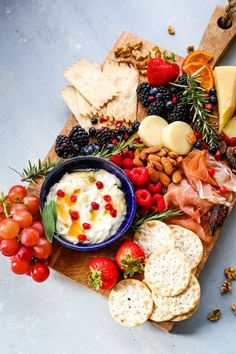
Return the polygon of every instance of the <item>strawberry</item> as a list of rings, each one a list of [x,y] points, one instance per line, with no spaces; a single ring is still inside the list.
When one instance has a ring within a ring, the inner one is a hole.
[[[116,256],[116,261],[119,267],[123,272],[124,270],[124,277],[126,278],[130,276],[132,277],[136,272],[140,273],[144,271],[145,254],[142,248],[136,243],[132,241],[128,240],[127,240],[122,243],[122,244],[118,250]]]
[[[148,64],[147,71],[147,75],[150,85],[155,86],[167,85],[170,82],[174,82],[177,78],[179,74],[180,70],[178,64],[174,62],[174,54],[172,53],[171,57],[168,57],[166,51],[164,51],[163,56],[163,60],[161,57],[157,57],[150,60]]]
[[[118,282],[119,276],[119,269],[116,263],[110,259],[109,258],[101,257],[95,257],[89,262],[90,271],[88,274],[88,283],[92,288],[93,286],[96,290],[103,289],[110,289]]]

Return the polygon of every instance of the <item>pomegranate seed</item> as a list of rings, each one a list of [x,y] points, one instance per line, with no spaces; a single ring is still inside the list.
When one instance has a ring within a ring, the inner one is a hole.
[[[62,190],[58,190],[57,192],[57,196],[60,197],[64,197],[65,195],[65,194]]]
[[[177,98],[178,97],[174,96],[171,101],[172,101],[173,104],[176,104],[177,102]]]
[[[103,123],[107,121],[108,120],[103,117],[100,118],[100,123]]]
[[[70,213],[71,219],[76,220],[80,217],[79,216],[78,212],[74,211],[71,211]]]
[[[212,111],[213,109],[213,105],[211,103],[207,103],[205,106],[206,109]]]
[[[215,158],[216,160],[220,160],[222,156],[221,152],[218,150],[217,151],[215,154]]]
[[[221,186],[219,189],[219,192],[222,194],[224,194],[228,192],[227,188],[225,186]]]
[[[99,204],[95,202],[91,202],[91,204],[90,204],[92,209],[94,210],[98,210],[99,208]]]
[[[119,142],[118,141],[117,139],[113,139],[112,142],[113,145],[117,146]]]
[[[215,173],[215,169],[213,168],[209,168],[208,170],[208,174],[211,176],[213,176]]]
[[[102,189],[104,186],[103,182],[99,181],[98,182],[97,180],[96,185],[98,189]]]
[[[103,198],[105,201],[109,203],[109,201],[110,203],[112,199],[110,195],[105,195]]]
[[[201,137],[202,139],[202,133],[200,132],[196,132],[194,133],[196,137],[200,139]]]
[[[151,102],[155,101],[155,97],[153,96],[149,96],[148,99],[149,102]]]
[[[79,234],[77,238],[78,238],[79,241],[83,241],[87,239],[86,235],[84,234]]]
[[[125,133],[123,137],[123,140],[127,141],[129,138],[129,134]]]
[[[113,208],[112,204],[109,203],[105,205],[105,210],[109,210],[109,211],[113,210]]]
[[[204,149],[208,149],[209,145],[205,142],[202,143],[202,148]]]
[[[110,215],[115,218],[117,215],[117,211],[118,210],[114,209],[110,211]]]
[[[82,225],[85,230],[87,230],[91,229],[91,224],[87,223],[83,223],[83,225]]]
[[[118,129],[122,124],[122,121],[118,121],[118,123],[117,121],[115,125]]]
[[[77,200],[77,196],[76,195],[72,195],[70,199],[72,203],[75,203]]]

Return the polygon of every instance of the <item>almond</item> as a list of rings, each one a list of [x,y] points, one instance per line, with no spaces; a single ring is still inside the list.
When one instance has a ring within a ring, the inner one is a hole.
[[[181,180],[182,177],[180,172],[181,171],[177,170],[173,173],[172,177],[172,181],[176,184],[178,184]]]
[[[160,162],[160,157],[157,155],[153,154],[149,154],[147,159],[149,160],[147,161],[153,161]]]
[[[181,163],[183,159],[183,157],[182,156],[178,156],[177,161],[176,159],[177,164]]]
[[[191,132],[187,134],[187,139],[190,144],[194,145],[196,143],[197,139],[195,135],[193,135],[195,134]]]
[[[175,159],[177,159],[179,155],[177,155],[179,154],[173,151],[170,151],[168,154],[169,157]]]
[[[139,149],[136,149],[134,155],[135,160],[136,159],[140,159],[140,155],[141,153]]]
[[[148,169],[149,176],[149,180],[153,183],[157,183],[159,181],[160,177],[160,172],[159,172],[154,169],[150,168],[151,169]]]
[[[165,173],[168,175],[172,175],[173,171],[173,167],[169,160],[165,157],[162,157],[161,160],[161,164],[163,165]]]
[[[146,160],[147,158],[147,154],[146,150],[148,149],[143,148],[145,149],[142,149],[140,153],[140,157],[142,160]]]
[[[156,161],[152,161],[153,164],[155,168],[159,171],[163,171],[163,169],[164,169],[162,164],[161,163]]]
[[[168,186],[170,184],[171,180],[167,174],[163,172],[160,172],[160,179],[161,183],[165,186]]]
[[[172,166],[176,166],[177,164],[176,160],[168,156],[167,158],[172,165]]]
[[[136,167],[140,167],[144,166],[143,162],[139,159],[137,158],[136,157],[133,161],[133,163]]]
[[[167,151],[165,151],[162,147],[161,149],[157,154],[161,157],[166,156],[167,155]]]
[[[159,152],[161,149],[161,147],[157,146],[152,146],[148,148],[147,147],[146,152],[147,154],[151,154]]]

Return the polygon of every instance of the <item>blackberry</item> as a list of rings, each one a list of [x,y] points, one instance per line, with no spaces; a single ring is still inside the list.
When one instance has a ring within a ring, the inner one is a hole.
[[[87,131],[79,125],[77,125],[73,127],[68,136],[71,141],[76,144],[80,147],[82,147],[86,146],[89,142],[89,135]]]
[[[58,156],[62,158],[67,158],[72,155],[73,155],[73,145],[69,138],[68,137],[63,135],[58,135],[60,136],[57,136],[55,144],[55,151]]]
[[[106,145],[109,143],[111,143],[113,135],[112,130],[106,127],[105,127],[98,129],[95,135],[96,138],[98,142],[101,146]]]
[[[169,101],[174,95],[171,91],[169,86],[159,86],[157,89],[157,91],[156,98],[165,102]]]
[[[148,114],[151,115],[161,115],[163,114],[165,109],[165,105],[163,101],[157,100],[153,102],[148,106]]]
[[[173,109],[168,112],[166,116],[166,119],[168,123],[171,123],[177,121],[184,121],[184,122],[188,121],[189,115],[189,110],[186,105],[178,104],[176,105],[174,105]]]
[[[148,100],[151,87],[148,82],[143,82],[138,85],[136,90],[138,99],[139,99],[144,107],[147,107],[149,103],[149,100]]]

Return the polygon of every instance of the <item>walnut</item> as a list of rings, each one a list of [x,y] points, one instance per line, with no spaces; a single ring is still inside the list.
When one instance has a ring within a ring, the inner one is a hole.
[[[190,53],[194,51],[194,46],[193,45],[189,45],[186,49],[188,53]]]
[[[152,50],[149,51],[149,55],[152,60],[154,58],[161,55],[161,51],[160,51],[159,47],[156,46],[150,49]]]
[[[224,282],[220,289],[222,295],[223,294],[230,292],[232,288],[231,281],[229,280],[228,280],[224,281]]]
[[[171,35],[175,35],[176,32],[175,31],[174,27],[171,25],[169,25],[167,29],[168,33]]]
[[[226,277],[230,280],[236,280],[236,269],[231,267],[228,267],[224,269],[224,273]]]
[[[218,321],[221,317],[222,314],[220,309],[216,309],[216,310],[211,311],[213,312],[208,313],[207,318],[210,321]]]

